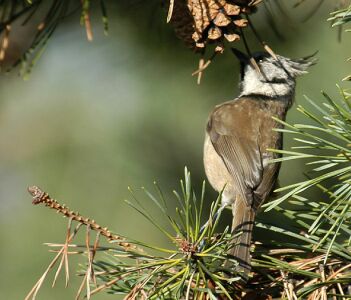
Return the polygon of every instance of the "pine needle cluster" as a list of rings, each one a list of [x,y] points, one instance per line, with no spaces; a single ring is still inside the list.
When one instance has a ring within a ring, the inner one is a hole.
[[[85,0],[80,1],[70,0],[62,0],[49,2],[41,0],[5,0],[0,2],[0,33],[2,36],[0,39],[0,67],[2,71],[8,71],[20,64],[20,69],[23,76],[29,75],[33,67],[41,57],[45,49],[48,42],[60,23],[68,16],[80,10],[80,24],[85,27],[88,41],[92,41],[93,37],[90,13],[91,15],[91,0]],[[10,45],[13,41],[13,37],[17,36],[19,27],[26,26],[33,22],[36,27],[36,31],[27,49],[22,49],[23,53],[8,66],[5,62],[7,57],[12,53],[7,53]],[[107,34],[108,28],[108,22],[106,5],[104,0],[99,0],[103,26],[104,26],[104,33]]]
[[[86,298],[100,291],[106,290],[110,293],[125,295],[125,299],[203,299],[206,295],[216,299],[239,299],[241,279],[240,274],[233,271],[233,267],[237,264],[234,258],[227,256],[230,235],[227,229],[222,232],[217,230],[220,214],[220,206],[221,194],[212,204],[207,222],[203,225],[204,210],[205,184],[202,188],[201,196],[197,198],[191,186],[190,174],[185,168],[185,179],[181,181],[181,193],[174,193],[178,203],[175,215],[171,214],[167,207],[167,202],[157,184],[155,184],[156,196],[144,189],[146,197],[160,210],[162,216],[168,221],[170,230],[166,230],[149,212],[144,206],[134,195],[132,191],[133,201],[126,202],[137,211],[159,230],[170,241],[172,246],[168,248],[163,248],[157,245],[151,245],[146,242],[129,239],[113,233],[109,230],[100,226],[93,220],[88,219],[60,204],[46,193],[41,191],[38,187],[30,187],[29,191],[33,197],[33,205],[42,204],[55,210],[68,218],[68,228],[64,244],[47,244],[55,249],[57,255],[25,299],[34,299],[46,276],[53,267],[58,263],[54,284],[59,273],[65,269],[66,285],[69,279],[68,259],[71,254],[84,254],[87,258],[87,266],[83,273],[84,277],[82,284],[77,294],[77,300],[85,287]],[[73,240],[82,225],[86,227],[86,243],[82,245],[72,244]],[[111,243],[107,246],[99,246],[99,241],[102,236]],[[95,234],[95,242],[91,243],[91,235],[94,230]],[[100,253],[100,259],[96,258],[96,253]],[[77,223],[76,227],[72,230],[73,223]]]

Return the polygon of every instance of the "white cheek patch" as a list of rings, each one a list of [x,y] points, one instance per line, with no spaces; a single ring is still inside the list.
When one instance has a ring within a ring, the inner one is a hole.
[[[257,71],[250,67],[245,70],[245,76],[243,82],[241,83],[242,89],[240,96],[250,95],[254,94],[267,96],[270,97],[277,97],[284,96],[292,94],[293,90],[293,86],[288,83],[288,78],[286,83],[271,83],[260,80],[261,75],[257,73]]]

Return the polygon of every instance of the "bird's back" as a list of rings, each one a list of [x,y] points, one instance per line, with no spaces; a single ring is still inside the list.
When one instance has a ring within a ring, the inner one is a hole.
[[[282,126],[272,118],[274,116],[280,119],[285,119],[286,111],[286,102],[267,98],[257,97],[242,97],[216,106],[210,115],[207,125],[204,149],[204,162],[206,174],[210,183],[217,191],[221,191],[226,184],[226,192],[233,195],[238,192],[238,184],[241,190],[246,196],[258,190],[258,196],[261,202],[269,195],[276,179],[270,174],[268,182],[265,178],[265,172],[273,173],[272,167],[268,165],[268,161],[277,155],[268,151],[269,148],[278,149],[282,148],[282,134],[272,130]],[[265,180],[267,184],[264,187],[260,184]],[[275,166],[273,169],[277,173],[275,169],[280,166]],[[256,207],[262,203],[255,203]]]

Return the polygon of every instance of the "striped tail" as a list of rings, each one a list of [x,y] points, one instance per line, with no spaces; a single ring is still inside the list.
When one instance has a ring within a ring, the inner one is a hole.
[[[238,261],[239,265],[236,270],[242,273],[243,277],[247,279],[251,269],[251,262],[250,249],[253,226],[256,212],[250,207],[248,207],[244,201],[238,198],[232,205],[233,220],[232,225],[232,231],[233,239],[231,242],[231,247],[228,254],[232,255],[237,261]]]

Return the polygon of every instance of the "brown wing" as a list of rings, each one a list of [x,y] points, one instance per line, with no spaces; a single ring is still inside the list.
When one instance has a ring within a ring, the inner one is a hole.
[[[254,208],[256,209],[265,201],[276,187],[280,167],[280,163],[276,163],[268,166],[264,168],[262,179],[261,183],[254,192],[254,199],[255,197]]]
[[[249,106],[244,110],[243,103],[236,103],[234,102],[221,105],[213,112],[208,123],[207,130],[214,148],[222,159],[233,180],[233,185],[250,207],[253,203],[253,190],[261,183],[263,170],[257,133],[259,124],[255,125],[250,117]]]
[[[226,103],[216,108],[210,117],[207,130],[214,148],[222,159],[233,180],[233,184],[240,195],[245,201],[247,205],[257,208],[266,198],[270,193],[275,183],[277,175],[277,165],[269,165],[264,168],[262,158],[262,146],[261,138],[262,130],[269,132],[263,135],[271,134],[269,136],[265,136],[266,140],[273,138],[271,115],[267,116],[267,112],[261,110],[256,101],[242,99]],[[270,146],[269,144],[263,151]]]

